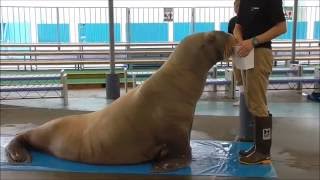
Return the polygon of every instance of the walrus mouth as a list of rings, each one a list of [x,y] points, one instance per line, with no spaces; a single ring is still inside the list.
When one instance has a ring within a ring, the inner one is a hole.
[[[231,57],[230,56],[234,54],[234,48],[232,48],[236,45],[237,41],[236,43],[237,40],[236,40],[233,35],[228,33],[229,36],[227,42],[225,43],[224,52],[224,59],[227,60]]]
[[[234,54],[233,45],[232,43],[228,42],[226,44],[225,42],[224,53],[223,57],[226,61],[227,60],[231,57],[230,56]]]

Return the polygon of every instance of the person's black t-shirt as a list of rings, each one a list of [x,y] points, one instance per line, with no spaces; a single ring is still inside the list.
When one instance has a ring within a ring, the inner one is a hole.
[[[280,22],[285,21],[282,4],[282,0],[241,0],[240,3],[238,15],[237,23],[241,25],[243,37],[244,40],[248,39],[263,33],[270,29],[275,25]],[[271,41],[264,43],[259,45],[258,47],[264,47],[271,48]]]
[[[237,16],[235,16],[231,18],[228,23],[228,33],[233,34],[233,32],[235,25],[237,21]]]

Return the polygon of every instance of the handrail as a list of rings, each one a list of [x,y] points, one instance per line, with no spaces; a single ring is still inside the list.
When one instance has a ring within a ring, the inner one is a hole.
[[[318,48],[317,46],[303,47],[299,46],[301,47],[296,47],[296,51],[316,51],[320,52],[320,45]],[[276,47],[271,50],[275,51],[279,51],[286,52],[291,51],[291,48],[287,47],[289,48],[280,47]]]
[[[36,61],[29,61],[31,60],[25,61],[12,61],[8,60],[6,61],[0,61],[0,65],[65,65],[84,64],[110,64],[110,61],[108,60],[93,60],[91,61],[71,60],[65,61],[67,60],[60,60],[50,61],[46,60]],[[161,64],[165,62],[167,60],[156,59],[158,60],[115,60],[115,64],[157,64]]]
[[[29,56],[48,55],[109,55],[111,51],[107,50],[94,50],[76,51],[66,50],[64,51],[0,51],[0,55],[3,56]],[[144,51],[124,50],[119,50],[115,51],[115,54],[146,54],[144,53],[153,54],[168,54],[173,52],[173,50],[160,50]]]
[[[98,46],[107,47],[110,45],[107,43],[65,43],[67,44],[59,43],[25,43],[21,44],[11,43],[0,43],[0,47],[93,47]],[[145,43],[133,43],[127,42],[129,43],[122,42],[124,43],[115,43],[115,46],[125,46],[123,47],[130,46],[175,46],[179,44],[179,42],[165,42]],[[320,43],[320,41],[318,40],[302,40],[300,41],[295,42],[297,43]],[[276,40],[278,41],[272,41],[272,43],[277,44],[289,44],[293,42],[291,41],[280,41]]]
[[[87,44],[81,43],[73,43],[63,44],[55,43],[43,44],[39,43],[21,44],[16,44],[2,43],[1,42],[0,47],[109,47],[109,44],[105,43],[85,43]],[[125,46],[123,47],[130,46],[175,46],[179,44],[180,43],[174,42],[176,43],[115,43],[115,46]]]
[[[21,65],[73,65],[77,64],[81,65],[88,64],[110,64],[110,60],[36,60],[38,61],[32,60],[1,60],[0,62],[0,66]],[[117,59],[119,60],[115,60],[115,64],[161,64],[167,61],[166,59],[130,59],[126,60],[122,59]],[[296,59],[298,61],[311,60],[316,61],[320,61],[320,57],[318,56],[300,56],[302,57],[297,56]],[[275,57],[274,60],[277,61],[283,61],[288,60],[291,58],[289,56],[286,56],[282,57]],[[227,61],[231,61],[230,59]]]
[[[60,51],[52,50],[48,51],[48,50],[44,51],[44,50],[31,51],[27,50],[28,51],[12,50],[0,50],[0,56],[28,56],[49,55],[109,55],[111,51],[107,50],[58,50]],[[115,54],[147,54],[145,53],[152,54],[168,54],[172,53],[175,49],[156,50],[158,49],[149,49],[135,50],[129,49],[131,50],[117,50],[116,49]],[[296,51],[313,51],[320,52],[320,47],[297,47]],[[274,48],[271,50],[278,52],[287,52],[292,50],[289,48],[277,47],[279,48]]]

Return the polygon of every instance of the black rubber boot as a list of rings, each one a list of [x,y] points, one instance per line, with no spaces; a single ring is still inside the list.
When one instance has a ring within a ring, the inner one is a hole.
[[[270,117],[255,117],[255,123],[256,129],[255,138],[256,138],[254,151],[249,154],[245,156],[240,157],[240,163],[249,165],[252,164],[266,164],[271,163],[270,153],[272,138],[272,116],[268,116]]]
[[[253,146],[246,150],[240,150],[239,153],[240,158],[241,157],[246,156],[254,152],[255,148],[255,145],[253,145]],[[272,122],[272,115],[268,110],[269,117],[271,120]],[[254,137],[255,135],[255,125],[254,127]],[[255,138],[254,141],[255,143]]]
[[[255,150],[255,145],[251,146],[249,149],[245,150],[240,150],[239,152],[239,156],[242,157],[246,156],[254,152]]]
[[[237,141],[244,142],[253,142],[254,140],[254,118],[250,112],[249,111],[247,104],[246,105],[245,95],[244,93],[240,93],[240,106],[239,113],[240,117],[239,118],[240,122],[239,127],[239,133],[235,140]]]

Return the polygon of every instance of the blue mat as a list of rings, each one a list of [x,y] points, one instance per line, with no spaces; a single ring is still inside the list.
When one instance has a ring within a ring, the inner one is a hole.
[[[238,150],[250,147],[249,143],[228,142],[208,140],[192,140],[191,143],[193,156],[191,165],[189,167],[165,174],[165,175],[204,176],[222,176],[245,177],[256,177],[273,178],[277,177],[276,172],[272,165],[243,165],[238,162]],[[31,163],[20,165],[12,165],[7,163],[5,158],[3,149],[12,137],[1,137],[1,171],[47,171],[68,172],[95,173],[118,174],[152,175],[152,167],[151,163],[132,165],[111,166],[93,165],[74,162],[63,160],[38,151],[32,151],[33,162]]]

